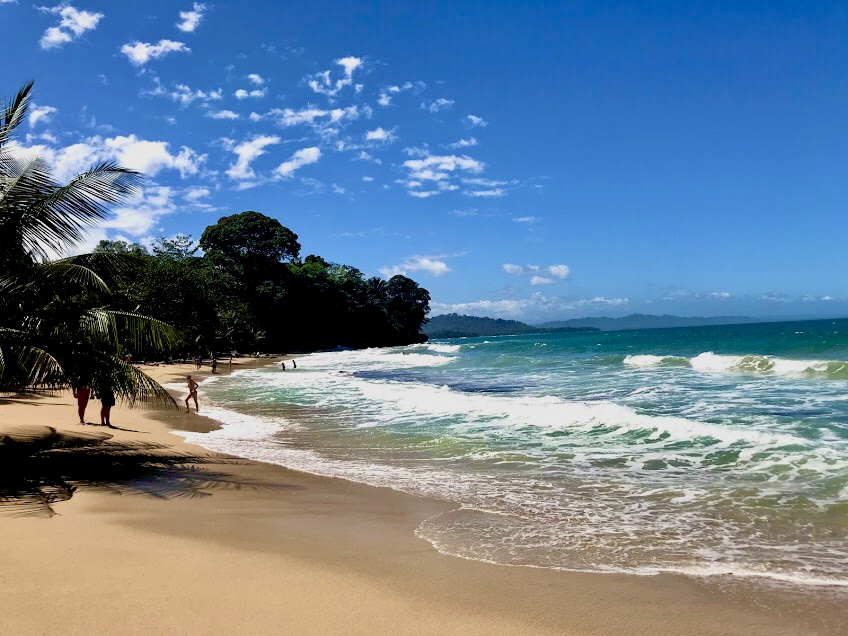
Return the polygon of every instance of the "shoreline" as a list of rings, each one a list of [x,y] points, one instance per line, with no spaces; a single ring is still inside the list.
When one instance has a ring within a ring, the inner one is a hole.
[[[196,493],[172,497],[122,496],[83,487],[67,501],[54,505],[57,515],[51,519],[1,516],[0,591],[16,611],[0,613],[0,631],[7,633],[175,632],[212,634],[232,632],[358,633],[719,634],[791,634],[828,633],[828,624],[814,624],[804,607],[783,606],[779,613],[754,606],[768,600],[768,592],[758,591],[756,599],[737,598],[684,575],[662,574],[651,576],[577,572],[497,565],[443,554],[414,533],[424,520],[458,506],[392,490],[288,469],[277,465],[236,458],[212,469],[228,478],[199,486]],[[69,392],[58,396],[0,399],[0,429],[51,425],[62,431],[107,431],[117,439],[158,442],[175,452],[221,456],[186,442],[172,432],[172,423],[192,426],[196,432],[218,423],[195,413],[113,409],[114,424],[136,432],[78,426]],[[165,385],[189,373],[205,379],[210,374],[190,364],[143,368]],[[233,370],[273,364],[277,358],[260,358],[233,365]]]

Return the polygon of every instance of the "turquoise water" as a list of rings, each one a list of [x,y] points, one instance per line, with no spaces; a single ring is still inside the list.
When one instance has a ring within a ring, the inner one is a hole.
[[[416,532],[445,553],[493,562],[580,570],[652,573],[667,571],[704,575],[729,573],[808,584],[848,584],[848,319],[696,328],[461,339],[400,348],[315,354],[301,359],[297,370],[258,369],[204,383],[203,390],[223,428],[208,434],[190,434],[192,441],[213,449],[456,502],[460,509],[427,520]]]

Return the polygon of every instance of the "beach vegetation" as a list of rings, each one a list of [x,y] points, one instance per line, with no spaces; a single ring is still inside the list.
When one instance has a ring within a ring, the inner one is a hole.
[[[187,235],[157,241],[151,252],[143,251],[144,266],[137,269],[134,276],[123,280],[117,291],[118,301],[126,308],[132,307],[173,324],[183,341],[177,354],[204,354],[211,351],[299,351],[403,345],[424,341],[421,331],[429,311],[430,293],[413,280],[399,274],[388,280],[367,276],[356,267],[332,262],[312,253],[301,259],[298,235],[275,219],[253,210],[224,217],[206,229],[197,245]],[[135,250],[131,244],[103,240],[96,251],[122,252]]]
[[[126,352],[160,351],[176,345],[177,335],[169,324],[135,311],[115,308],[110,303],[113,285],[139,265],[133,250],[58,258],[80,245],[90,227],[106,219],[111,206],[128,202],[137,192],[143,176],[113,163],[101,163],[61,185],[54,177],[48,165],[39,157],[23,157],[11,150],[15,130],[24,119],[31,99],[33,84],[26,84],[0,111],[0,391],[29,386],[60,387],[90,385],[100,392],[109,391],[133,404],[136,400],[171,400],[164,388],[125,360]]]

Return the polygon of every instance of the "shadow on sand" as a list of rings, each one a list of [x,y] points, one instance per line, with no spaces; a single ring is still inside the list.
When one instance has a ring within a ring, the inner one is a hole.
[[[77,490],[83,488],[119,494],[140,494],[166,499],[182,497],[199,498],[212,496],[209,490],[217,488],[234,489],[291,490],[299,486],[283,484],[270,484],[244,479],[223,471],[207,469],[204,465],[238,465],[241,460],[212,455],[179,453],[162,444],[142,441],[117,441],[107,432],[60,432],[51,427],[21,427],[0,432],[0,515],[51,517],[55,514],[53,504],[70,499]]]

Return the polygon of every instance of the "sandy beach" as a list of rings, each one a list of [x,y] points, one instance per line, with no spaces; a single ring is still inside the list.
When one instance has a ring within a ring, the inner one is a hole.
[[[186,483],[158,492],[155,479],[138,489],[80,486],[70,499],[52,505],[55,516],[0,516],[0,591],[3,601],[0,625],[1,634],[409,634],[784,634],[839,633],[838,616],[829,608],[815,616],[808,605],[784,604],[779,612],[762,596],[753,599],[725,593],[690,578],[669,575],[646,577],[595,574],[500,566],[442,555],[413,533],[422,520],[454,507],[449,504],[244,460],[199,465]],[[162,444],[171,452],[213,457],[204,449],[184,443],[172,429],[202,430],[217,424],[191,412],[114,408],[111,420],[118,430],[76,424],[75,402],[68,392],[51,396],[23,396],[0,399],[0,431],[16,435],[45,426],[70,435],[107,433],[118,441]],[[163,384],[195,373],[193,364],[144,368]],[[99,402],[90,402],[87,420],[98,420]],[[239,360],[234,368],[271,361]]]

